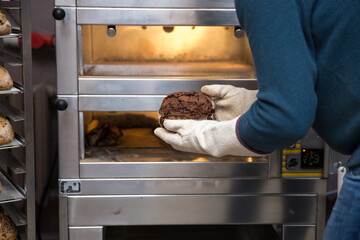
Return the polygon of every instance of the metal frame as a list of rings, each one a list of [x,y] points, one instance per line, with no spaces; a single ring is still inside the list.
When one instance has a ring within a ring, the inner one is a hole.
[[[234,26],[239,25],[237,17],[234,9],[227,9],[223,8],[213,9],[176,9],[154,8],[145,8],[141,9],[137,8],[93,8],[79,7],[77,10],[77,24],[95,24],[114,25],[127,23],[125,24],[130,25],[193,25],[195,22],[197,26]],[[98,16],[95,18],[92,16]]]
[[[146,0],[122,0],[124,1],[110,0],[105,1],[99,0],[77,0],[77,7],[117,7],[126,8],[130,7],[149,8],[185,8],[183,7],[190,8],[227,8],[234,9],[234,1],[230,0],[224,0],[220,1],[216,0],[182,0],[184,1],[176,0],[169,1],[167,0],[155,0],[150,3]]]
[[[24,97],[24,105],[25,115],[24,113],[25,123],[26,153],[26,174],[25,183],[26,191],[27,231],[27,240],[36,240],[36,224],[35,180],[35,174],[34,131],[33,97],[32,74],[32,50],[31,45],[30,6],[30,0],[21,0],[21,15],[23,27],[22,30],[22,43],[23,65]]]
[[[68,197],[66,196],[59,196],[59,238],[62,240],[68,240],[69,236],[68,229],[68,210],[67,212],[68,207],[67,202],[68,204]]]
[[[0,94],[4,95],[8,94],[12,96],[18,95],[22,95],[24,111],[17,109],[10,105],[4,104],[1,105],[1,113],[10,119],[14,122],[23,122],[22,130],[22,134],[15,134],[15,139],[12,143],[0,146],[1,154],[0,164],[3,172],[0,174],[4,185],[1,195],[0,203],[17,227],[26,225],[26,232],[18,231],[21,239],[36,240],[35,199],[35,174],[34,151],[34,128],[33,105],[32,65],[30,13],[30,0],[22,0],[11,2],[0,2],[0,7],[12,11],[19,11],[20,23],[21,30],[13,29],[11,34],[2,36],[1,39],[7,38],[22,37],[21,46],[21,56],[17,56],[10,54],[1,53],[0,61],[14,67],[18,67],[22,69],[21,81],[22,85],[15,82],[13,88],[8,91],[1,91]],[[15,156],[6,149],[13,149],[16,148],[25,148],[24,153],[18,160]],[[24,181],[23,187],[15,183],[17,180],[14,175],[18,175],[24,173]],[[18,208],[19,204],[9,203],[25,200],[25,214]],[[14,176],[8,174],[10,170]]]
[[[79,141],[79,130],[78,97],[75,95],[58,95],[58,99],[65,99],[68,104],[67,110],[58,112],[59,132],[58,131],[59,137],[59,178],[63,179],[70,178],[79,178],[79,148],[80,150]]]
[[[80,192],[72,193],[60,193],[61,197],[77,195],[142,195],[201,195],[199,194],[225,195],[230,193],[234,195],[239,194],[251,195],[260,194],[275,194],[279,195],[283,193],[288,194],[325,194],[326,183],[326,179],[283,179],[279,178],[263,179],[255,178],[251,179],[231,178],[171,178],[166,178],[103,178],[61,179],[59,183],[59,190],[64,182],[78,182],[81,187]],[[325,199],[319,199],[319,207],[321,210],[321,201]]]
[[[233,1],[227,0],[173,0],[155,0],[150,2],[145,0],[106,1],[96,0],[56,0],[55,5],[65,10],[66,16],[64,20],[56,22],[57,41],[58,97],[67,100],[69,108],[59,113],[60,207],[60,240],[103,239],[104,226],[123,225],[186,224],[283,224],[283,239],[319,239],[324,229],[324,212],[327,177],[325,168],[323,179],[315,178],[291,179],[281,178],[281,151],[276,151],[270,155],[268,162],[249,163],[235,162],[178,163],[174,162],[93,162],[84,160],[84,134],[83,111],[157,111],[163,98],[169,93],[181,90],[199,90],[202,85],[216,83],[229,84],[256,89],[256,79],[249,75],[232,79],[216,79],[156,77],[82,76],[81,24],[168,25],[188,25],[231,26],[238,25]]]
[[[196,178],[209,178],[207,177],[219,178],[223,177],[230,178],[268,178],[268,163],[245,163],[223,162],[202,162],[162,163],[153,163],[149,162],[145,163],[137,162],[116,163],[104,162],[93,163],[89,162],[80,162],[80,178],[125,178],[129,177],[150,178]]]
[[[172,79],[170,78],[162,78],[138,77],[134,78],[124,77],[97,77],[79,76],[79,94],[84,96],[89,95],[134,95],[153,95],[151,94],[165,95],[177,91],[185,91],[192,90],[199,91],[203,85],[212,84],[226,84],[244,87],[248,89],[256,89],[257,87],[256,78],[247,77],[235,79],[209,79],[181,78]]]
[[[76,13],[75,8],[67,7],[63,7],[66,14],[64,20],[58,21],[55,22],[57,39],[61,38],[62,40],[56,42],[56,46],[57,76],[57,88],[58,94],[78,94],[77,71],[77,59],[76,55],[77,51],[77,42],[76,19]]]
[[[113,0],[101,1],[103,0],[55,0],[55,6],[67,6],[90,7],[136,7],[155,8],[159,7],[166,8],[181,8],[185,7],[198,8],[227,8],[234,9],[234,1],[230,0],[224,0],[220,1],[214,0],[182,0],[184,1],[178,0],[174,0],[170,1],[164,0],[155,0],[150,3],[145,0],[125,0],[121,1]]]
[[[94,226],[99,225],[103,226],[130,225],[158,225],[191,224],[197,225],[202,224],[292,224],[300,224],[304,223],[316,225],[316,214],[307,214],[310,212],[316,212],[317,200],[316,194],[288,195],[246,195],[241,195],[134,195],[121,195],[69,196],[68,205],[68,218],[70,226]],[[292,209],[288,212],[286,209]]]
[[[70,239],[85,240],[93,240],[102,239],[104,235],[103,226],[91,226],[89,227],[69,227],[69,231]]]

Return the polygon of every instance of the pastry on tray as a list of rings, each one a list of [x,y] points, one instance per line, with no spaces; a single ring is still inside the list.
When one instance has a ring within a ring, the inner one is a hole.
[[[215,105],[210,97],[199,92],[193,91],[179,91],[171,94],[165,97],[163,101],[159,110],[159,122],[160,126],[164,127],[163,124],[165,119],[178,120],[192,119],[195,120],[215,120]]]
[[[0,117],[0,145],[2,145],[10,143],[14,138],[14,132],[12,127],[10,123],[7,119]]]
[[[16,227],[9,217],[7,216],[1,207],[0,208],[0,240],[13,240],[17,239],[17,235],[18,235]]]
[[[11,33],[12,29],[12,27],[10,23],[3,12],[0,11],[0,36],[5,35],[7,35]]]
[[[3,90],[10,90],[13,86],[13,81],[9,73],[4,67],[0,66],[0,91]]]

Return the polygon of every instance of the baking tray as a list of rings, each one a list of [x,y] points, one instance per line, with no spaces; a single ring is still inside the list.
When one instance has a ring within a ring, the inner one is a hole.
[[[132,128],[128,129],[121,129],[124,135],[119,145],[102,147],[99,146],[85,147],[85,159],[81,162],[268,162],[268,157],[251,157],[225,156],[220,158],[214,157],[208,155],[182,152],[174,149],[170,146],[162,141],[153,134],[153,129],[149,128]]]

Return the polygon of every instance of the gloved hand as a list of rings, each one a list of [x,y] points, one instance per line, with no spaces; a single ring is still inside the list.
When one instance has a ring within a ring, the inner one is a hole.
[[[201,88],[201,92],[213,98],[215,105],[215,120],[220,121],[230,120],[245,113],[250,107],[257,99],[256,95],[259,90],[248,90],[244,88],[238,88],[231,85],[206,85]]]
[[[231,120],[222,122],[210,120],[164,120],[164,126],[166,129],[158,127],[154,132],[157,136],[177,150],[181,151],[205,154],[209,154],[216,157],[220,157],[225,155],[246,156],[260,156],[260,155],[249,150],[240,143],[237,137],[236,130],[236,125],[238,118],[235,118]]]

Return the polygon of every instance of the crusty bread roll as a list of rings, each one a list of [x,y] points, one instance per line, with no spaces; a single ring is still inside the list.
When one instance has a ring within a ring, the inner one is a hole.
[[[15,240],[17,237],[17,231],[16,227],[9,217],[5,214],[2,208],[0,208],[0,240]]]
[[[0,66],[0,90],[10,90],[13,86],[13,81],[9,73],[4,67]]]
[[[10,23],[7,19],[5,15],[5,14],[0,11],[0,35],[6,35],[11,33],[12,29],[12,27]]]
[[[0,145],[6,144],[11,142],[14,138],[14,132],[11,125],[9,121],[1,117],[0,118]]]
[[[86,142],[88,146],[114,146],[120,144],[122,139],[121,139],[123,135],[122,131],[117,127],[114,125],[107,123],[101,124],[98,120],[94,120],[89,124],[86,136]]]
[[[164,128],[163,123],[165,119],[180,120],[190,119],[197,120],[215,120],[215,106],[214,102],[209,96],[205,95],[200,92],[190,91],[179,91],[171,94],[164,98],[164,99],[159,110],[159,125]]]

